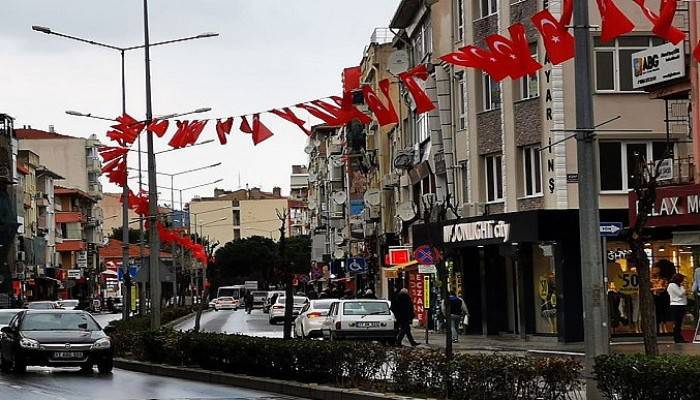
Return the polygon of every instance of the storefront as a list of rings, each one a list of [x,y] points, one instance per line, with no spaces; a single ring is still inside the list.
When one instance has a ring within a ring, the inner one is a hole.
[[[419,225],[413,228],[414,247],[431,243],[444,251],[451,278],[450,288],[461,293],[470,311],[470,325],[467,333],[485,335],[549,336],[556,340],[570,342],[583,340],[580,252],[577,210],[532,210],[447,221],[441,224]],[[626,210],[601,210],[601,220],[626,220]]]

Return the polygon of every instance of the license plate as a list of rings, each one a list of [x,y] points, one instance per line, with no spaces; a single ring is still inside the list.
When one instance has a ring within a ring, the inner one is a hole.
[[[363,328],[378,327],[380,323],[376,322],[359,322],[355,325],[358,327]]]
[[[65,351],[67,352],[54,352],[54,358],[59,359],[72,359],[83,358],[83,353],[81,352],[71,352]]]

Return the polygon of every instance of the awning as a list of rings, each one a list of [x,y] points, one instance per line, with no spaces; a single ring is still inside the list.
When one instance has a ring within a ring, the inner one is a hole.
[[[676,246],[695,246],[700,245],[700,231],[679,231],[677,232],[673,232],[672,244]]]

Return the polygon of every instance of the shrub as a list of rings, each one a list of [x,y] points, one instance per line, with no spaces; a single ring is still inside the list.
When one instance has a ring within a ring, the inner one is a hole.
[[[681,355],[666,355],[655,357],[646,356],[641,355],[617,355],[601,356],[596,359],[594,373],[598,382],[598,386],[605,398],[619,400],[657,400],[666,399],[683,400],[697,399],[700,392],[700,357]]]

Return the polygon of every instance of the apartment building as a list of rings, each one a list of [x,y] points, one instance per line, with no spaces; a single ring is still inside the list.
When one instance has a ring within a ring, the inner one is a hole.
[[[13,127],[14,121],[9,115],[0,113],[0,279],[0,307],[10,306],[10,297],[13,292],[13,279],[16,273],[15,267],[16,257],[15,239],[17,231],[17,215],[14,184],[15,186],[17,145]]]
[[[289,211],[289,215],[288,222],[290,230],[290,236],[294,236],[309,235],[309,217],[308,202],[309,176],[307,167],[302,165],[293,165],[290,180]]]

